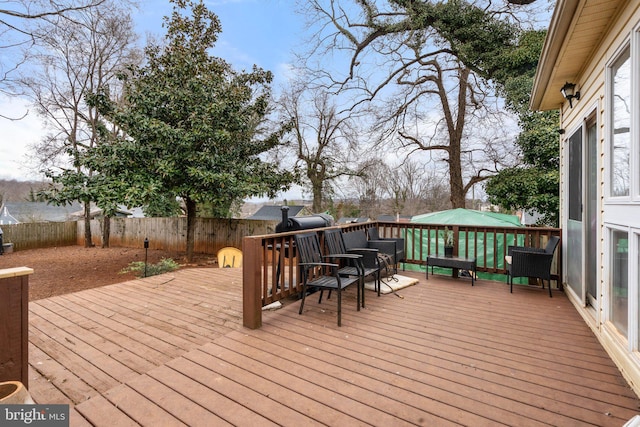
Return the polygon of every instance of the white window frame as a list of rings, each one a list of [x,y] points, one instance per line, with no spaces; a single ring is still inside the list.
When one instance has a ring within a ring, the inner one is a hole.
[[[634,197],[637,192],[635,182],[636,172],[634,151],[637,151],[634,146],[635,136],[635,127],[631,126],[629,138],[630,138],[630,156],[629,163],[630,171],[629,196],[612,196],[613,172],[613,139],[614,135],[613,118],[613,67],[628,50],[631,66],[631,122],[633,123],[634,115],[636,110],[635,104],[637,97],[635,93],[637,85],[634,84],[634,59],[635,50],[632,48],[638,43],[633,43],[627,39],[617,50],[606,65],[605,80],[606,109],[605,132],[606,132],[604,157],[606,174],[606,184],[604,189],[605,197],[605,203],[610,202],[618,203],[623,202],[630,202]],[[635,36],[639,32],[634,32]],[[634,35],[633,40],[637,39]]]
[[[606,289],[603,293],[603,300],[601,304],[605,327],[611,332],[611,336],[616,337],[619,343],[629,350],[636,348],[638,334],[636,316],[631,311],[635,301],[638,299],[638,285],[633,285],[630,280],[628,284],[628,300],[633,302],[628,306],[627,331],[626,337],[621,334],[613,323],[611,318],[612,288],[611,276],[613,272],[613,260],[612,235],[614,231],[620,231],[626,233],[629,240],[630,238],[628,251],[631,255],[631,246],[634,245],[631,241],[634,235],[631,229],[627,226],[605,224],[604,244],[606,249],[605,253],[603,269],[603,276],[605,279]],[[636,276],[628,276],[628,280],[632,277]],[[629,261],[629,265],[634,264]]]

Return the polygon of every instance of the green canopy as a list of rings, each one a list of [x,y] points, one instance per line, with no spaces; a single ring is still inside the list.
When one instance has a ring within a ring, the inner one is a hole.
[[[486,227],[523,227],[518,217],[513,215],[458,208],[454,209],[413,216],[410,223],[421,224],[452,225]],[[473,232],[460,231],[458,248],[469,256],[477,258],[478,266],[493,266],[503,268],[506,245],[513,244],[517,241],[515,234],[509,233],[505,234],[501,233],[497,234],[490,232],[479,232],[477,237]],[[414,230],[410,229],[406,231],[407,246],[409,251],[413,250],[414,245],[418,246],[422,245],[421,253],[425,256],[437,249],[440,254],[444,253],[442,235],[434,230]],[[505,275],[478,273],[479,277],[495,280],[505,280]],[[406,266],[410,269],[421,270],[425,266]],[[475,245],[468,248],[464,247],[468,243]]]
[[[454,209],[412,216],[411,223],[438,224],[463,225],[486,226],[498,226],[521,227],[520,219],[516,215],[512,215],[493,212],[486,212],[468,209],[459,208]]]

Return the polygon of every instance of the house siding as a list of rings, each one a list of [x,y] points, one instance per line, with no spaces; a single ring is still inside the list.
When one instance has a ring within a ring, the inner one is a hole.
[[[584,292],[576,292],[569,286],[565,286],[569,298],[598,338],[636,392],[640,395],[640,355],[638,348],[640,331],[638,267],[638,237],[640,233],[640,37],[637,33],[640,26],[640,2],[632,1],[621,4],[608,31],[582,67],[582,72],[571,81],[577,83],[582,97],[570,108],[568,102],[561,106],[560,128],[566,130],[560,137],[561,171],[560,175],[561,209],[560,217],[564,235],[563,240],[568,241],[568,202],[567,198],[569,174],[568,158],[568,140],[574,133],[584,127],[585,120],[595,115],[597,134],[597,231],[597,269],[598,303],[596,307],[589,306]],[[623,198],[608,198],[609,174],[611,167],[611,159],[609,155],[611,130],[607,82],[608,67],[626,46],[631,47],[632,81],[631,127],[630,138],[631,155],[630,196]],[[610,289],[611,260],[609,235],[612,228],[629,232],[628,255],[628,331],[625,337],[611,321],[610,305],[612,301]],[[562,276],[567,279],[567,262]]]

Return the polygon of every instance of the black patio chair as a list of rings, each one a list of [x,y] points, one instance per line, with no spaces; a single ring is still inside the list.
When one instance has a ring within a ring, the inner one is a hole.
[[[382,256],[382,254],[392,254],[395,250],[395,242],[378,240],[374,241],[368,240],[364,230],[359,230],[342,233],[343,242],[347,253],[355,253],[363,256],[362,262],[365,268],[377,269],[379,279],[376,284],[378,297],[380,296],[381,280],[382,271],[387,268],[386,256]]]
[[[510,288],[510,292],[513,293],[513,277],[525,277],[538,278],[542,280],[542,288],[544,288],[544,280],[548,280],[549,290],[549,296],[552,297],[551,286],[551,266],[555,250],[561,238],[552,235],[544,249],[538,248],[519,246],[509,246],[507,254],[507,273],[509,280]]]
[[[398,264],[403,263],[403,269],[404,271],[405,251],[405,238],[381,237],[379,235],[379,231],[377,227],[373,227],[368,229],[367,228],[367,233],[369,241],[393,241],[395,244],[395,249],[392,254],[388,254],[393,256],[393,261],[395,268],[396,273]]]
[[[324,231],[324,239],[328,254],[325,256],[335,260],[340,260],[342,264],[338,272],[339,275],[349,277],[355,276],[360,278],[361,298],[361,306],[365,308],[365,278],[369,276],[373,276],[376,291],[380,286],[380,270],[376,265],[374,258],[376,257],[378,251],[375,249],[369,249],[354,253],[349,254],[344,243],[342,230],[338,229]],[[367,257],[366,264],[373,267],[366,267],[364,260],[365,256]]]
[[[323,262],[323,257],[321,251],[318,235],[314,232],[297,234],[296,233],[295,238],[296,247],[299,258],[299,266],[302,272],[303,285],[301,305],[298,313],[302,315],[305,299],[309,288],[314,288],[320,291],[319,304],[321,303],[324,290],[336,291],[337,295],[337,324],[341,327],[341,318],[342,290],[354,283],[359,283],[359,277],[341,277],[338,273],[339,264]],[[358,285],[357,308],[360,309],[360,302],[359,287]]]

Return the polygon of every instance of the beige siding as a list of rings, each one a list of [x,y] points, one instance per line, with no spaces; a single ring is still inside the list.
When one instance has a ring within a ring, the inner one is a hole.
[[[561,112],[561,128],[566,130],[561,139],[561,198],[562,202],[561,225],[566,228],[566,198],[568,163],[567,139],[583,124],[584,120],[595,112],[598,122],[599,161],[598,212],[599,217],[598,238],[598,267],[600,293],[599,297],[600,307],[597,311],[584,306],[581,295],[575,295],[569,287],[565,287],[570,298],[636,392],[640,394],[640,355],[637,350],[635,333],[630,334],[631,344],[617,333],[614,327],[608,323],[608,302],[609,274],[607,249],[605,244],[607,223],[631,227],[640,227],[640,207],[635,199],[619,202],[605,200],[607,174],[610,168],[608,164],[607,143],[610,130],[608,122],[608,106],[606,96],[606,74],[608,65],[630,41],[640,21],[640,2],[629,1],[619,8],[605,35],[596,47],[594,45],[588,61],[580,65],[580,70],[573,82],[577,84],[581,94],[581,99],[573,104],[573,108],[569,108],[569,104],[565,103]],[[638,125],[637,110],[633,125],[637,130],[631,143],[637,151]],[[581,40],[578,28],[573,28],[575,32],[571,35],[574,45]],[[639,286],[631,276],[629,280],[629,288]],[[588,1],[589,6],[602,6],[601,2]],[[637,330],[637,325],[632,325],[633,315],[629,324],[630,331]],[[593,15],[594,22],[599,19],[597,13]],[[598,7],[591,7],[597,11]]]

